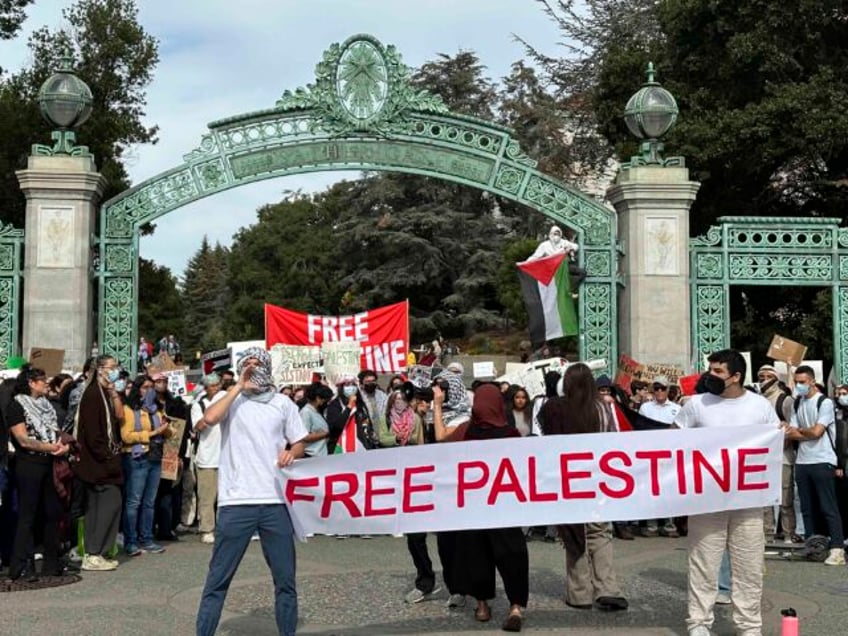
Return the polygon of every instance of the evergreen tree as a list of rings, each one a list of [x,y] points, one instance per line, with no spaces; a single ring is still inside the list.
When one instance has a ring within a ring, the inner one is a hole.
[[[188,262],[185,272],[182,287],[183,323],[181,345],[186,351],[201,352],[216,350],[224,347],[226,343],[226,325],[229,300],[228,274],[229,262],[229,251],[218,244],[211,248],[205,234],[201,246]]]

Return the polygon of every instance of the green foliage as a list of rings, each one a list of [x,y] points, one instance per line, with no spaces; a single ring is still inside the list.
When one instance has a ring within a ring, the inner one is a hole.
[[[295,194],[279,203],[265,206],[259,210],[257,223],[240,231],[236,236],[230,252],[229,267],[229,285],[232,302],[228,315],[226,331],[228,338],[235,340],[256,338],[264,335],[264,303],[269,303],[297,310],[318,313],[337,313],[343,291],[337,283],[342,270],[337,260],[341,246],[333,229],[338,213],[336,206],[339,191],[347,186],[342,182],[320,197],[327,205],[318,205],[312,197]]]
[[[138,22],[135,0],[80,0],[62,12],[67,25],[55,31],[43,26],[28,39],[32,60],[28,67],[11,76],[0,84],[0,138],[4,142],[0,148],[0,219],[22,228],[24,217],[24,199],[13,171],[26,167],[26,158],[33,143],[50,143],[50,125],[43,121],[38,110],[37,95],[40,86],[55,70],[64,51],[71,50],[77,74],[89,85],[93,95],[93,114],[76,135],[80,144],[89,146],[107,183],[103,198],[107,199],[130,186],[122,156],[130,145],[156,142],[156,127],[148,128],[143,125],[145,93],[158,60],[158,44]]]
[[[229,271],[229,250],[217,244],[214,248],[210,246],[205,235],[201,246],[187,264],[182,287],[183,327],[180,331],[182,348],[188,352],[204,352],[225,348],[227,340],[225,329],[230,306]]]
[[[28,5],[32,4],[33,0],[0,0],[0,40],[12,39],[19,29],[26,17],[25,9]]]
[[[474,116],[490,120],[494,117],[493,106],[497,100],[496,90],[491,80],[483,75],[485,68],[474,52],[460,50],[454,57],[443,53],[439,54],[436,60],[427,62],[412,75],[412,82],[414,86],[440,96],[453,112]]]
[[[139,334],[154,343],[164,335],[171,334],[181,334],[183,325],[182,310],[182,300],[178,291],[176,278],[167,267],[161,266],[147,259],[139,258],[139,301],[138,320]]]

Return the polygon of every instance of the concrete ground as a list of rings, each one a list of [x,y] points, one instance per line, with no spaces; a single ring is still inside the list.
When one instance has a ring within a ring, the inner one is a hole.
[[[372,539],[316,537],[298,547],[298,580],[300,619],[298,633],[312,635],[428,634],[432,636],[463,633],[498,634],[508,606],[500,585],[490,624],[475,622],[471,605],[458,611],[445,608],[446,590],[437,599],[409,606],[403,600],[415,577],[404,539],[380,537]],[[86,572],[79,583],[56,588],[0,594],[0,634],[8,636],[47,635],[53,634],[147,636],[191,634],[211,548],[192,535],[186,535],[177,543],[169,543],[167,553],[124,560],[115,572]],[[685,634],[686,564],[685,539],[641,538],[632,542],[615,542],[618,572],[631,605],[628,611],[611,614],[570,609],[564,603],[564,554],[561,545],[536,541],[530,543],[531,572],[530,603],[525,615],[524,632],[541,634],[654,636]],[[794,607],[800,616],[803,635],[845,634],[848,605],[848,572],[846,568],[768,558],[764,600],[765,634],[780,634],[780,608]],[[275,634],[271,579],[258,543],[252,543],[231,588],[218,634],[268,636]],[[729,607],[718,607],[715,634],[733,634]],[[438,564],[434,537],[430,537],[431,555]]]

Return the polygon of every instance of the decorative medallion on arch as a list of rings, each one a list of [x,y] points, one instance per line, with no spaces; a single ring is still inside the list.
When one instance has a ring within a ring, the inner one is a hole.
[[[99,304],[99,340],[101,348],[126,363],[134,359],[137,340],[138,266],[138,238],[140,226],[196,200],[244,184],[276,177],[331,170],[388,171],[423,175],[474,187],[527,205],[575,231],[581,262],[589,274],[580,289],[581,355],[584,359],[603,358],[611,365],[617,357],[617,300],[618,270],[614,212],[595,199],[537,170],[535,161],[524,153],[508,128],[473,117],[451,113],[439,96],[415,88],[410,81],[410,71],[393,45],[385,46],[371,35],[357,35],[328,48],[315,68],[315,83],[284,93],[274,107],[213,122],[197,148],[183,156],[183,163],[140,184],[105,203],[100,217]]]
[[[848,228],[839,228],[840,218],[803,219],[780,217],[720,217],[718,226],[712,226],[706,235],[690,240],[690,256],[693,352],[698,360],[704,355],[730,346],[730,321],[729,286],[734,285],[817,286],[832,288],[834,341],[834,366],[841,381],[848,379]]]

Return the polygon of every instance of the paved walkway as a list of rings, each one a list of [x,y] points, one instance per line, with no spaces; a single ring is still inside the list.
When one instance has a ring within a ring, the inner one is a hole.
[[[298,585],[300,600],[300,634],[369,636],[381,634],[501,634],[499,627],[508,607],[501,588],[493,605],[493,621],[486,625],[475,622],[472,609],[446,610],[446,591],[438,599],[410,606],[402,601],[414,578],[404,539],[381,537],[370,540],[317,537],[298,547]],[[0,634],[14,636],[65,634],[134,636],[192,635],[195,615],[211,548],[189,535],[160,555],[146,555],[126,562],[114,573],[84,573],[82,582],[54,589],[0,594]],[[619,573],[631,605],[630,611],[611,614],[570,609],[563,603],[564,553],[558,544],[530,542],[531,572],[530,604],[525,616],[525,633],[570,635],[659,636],[685,633],[685,539],[654,538],[615,543]],[[766,634],[779,634],[779,609],[790,606],[798,610],[804,635],[844,634],[848,595],[848,568],[773,559],[767,561],[765,604]],[[259,636],[275,635],[271,582],[258,543],[252,543],[229,594],[219,634]],[[718,608],[715,634],[732,634],[729,608]],[[431,536],[431,554],[438,563],[434,540]]]

